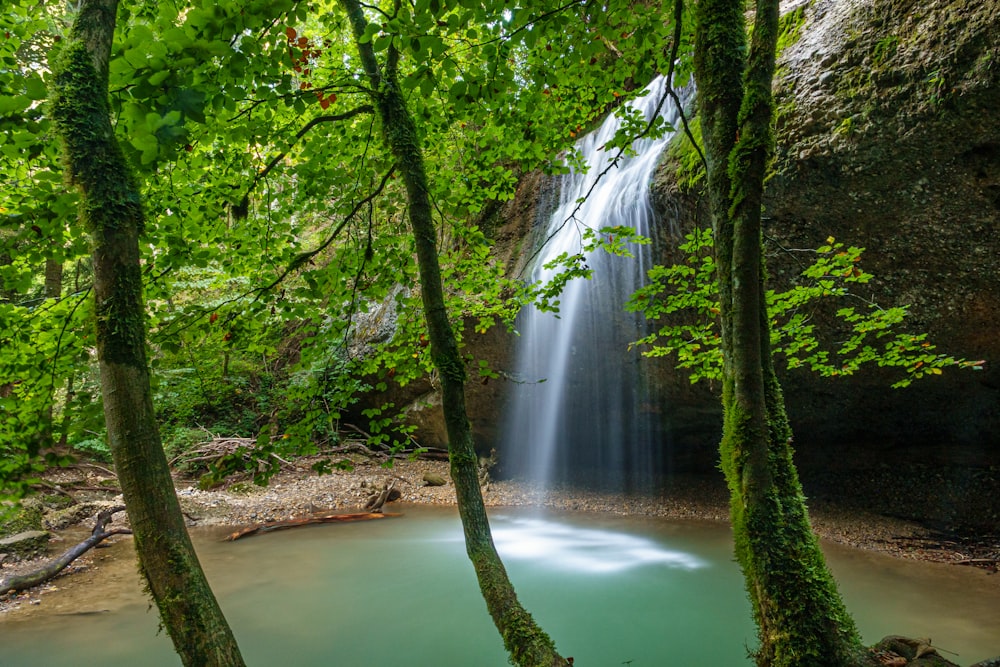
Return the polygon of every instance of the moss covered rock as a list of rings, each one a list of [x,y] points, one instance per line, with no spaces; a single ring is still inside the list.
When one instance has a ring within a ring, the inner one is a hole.
[[[22,532],[0,539],[0,554],[7,554],[15,560],[27,560],[44,555],[47,550],[50,535],[47,531],[32,530]]]
[[[41,531],[43,527],[43,520],[44,508],[41,502],[35,498],[28,498],[23,500],[17,505],[0,514],[0,537],[6,537],[29,531]]]

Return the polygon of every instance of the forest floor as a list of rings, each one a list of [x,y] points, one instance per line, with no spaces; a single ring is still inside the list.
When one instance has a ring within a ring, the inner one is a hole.
[[[321,513],[362,511],[368,498],[389,483],[401,493],[400,502],[454,506],[455,496],[446,461],[398,459],[389,468],[376,461],[358,459],[352,471],[337,470],[322,476],[314,474],[307,459],[286,465],[265,488],[239,478],[211,491],[198,489],[197,480],[179,477],[175,481],[182,508],[191,526],[244,526]],[[854,497],[849,505],[825,500],[810,500],[810,514],[815,532],[824,539],[865,550],[886,553],[894,557],[977,566],[995,572],[1000,546],[997,535],[954,532],[864,510]],[[728,493],[720,473],[699,475],[683,474],[668,480],[656,494],[604,493],[562,486],[546,492],[540,488],[510,481],[490,481],[483,495],[488,507],[533,506],[576,512],[594,512],[639,516],[719,521],[728,520]],[[104,476],[100,469],[82,468],[72,471],[55,471],[46,480],[52,485],[97,487]],[[56,587],[43,585],[23,592],[0,597],[0,615],[26,605],[38,604],[39,596]],[[110,505],[121,503],[121,497],[95,491],[73,492],[78,499]],[[0,577],[32,570],[45,559],[3,564]],[[62,577],[94,567],[94,549],[66,568]],[[72,545],[57,533],[49,558]],[[429,486],[423,479],[428,475],[437,475],[447,482],[441,486]],[[123,514],[117,514],[113,526],[127,520]],[[115,540],[129,540],[129,536],[118,536]],[[92,516],[80,525],[88,527]]]

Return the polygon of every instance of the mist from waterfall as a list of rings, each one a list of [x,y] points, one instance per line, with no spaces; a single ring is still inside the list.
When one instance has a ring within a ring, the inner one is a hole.
[[[624,311],[626,299],[643,283],[651,263],[649,246],[634,246],[634,258],[617,257],[599,249],[585,256],[593,278],[572,280],[561,295],[558,315],[528,307],[518,318],[514,360],[515,380],[505,415],[500,450],[503,475],[545,484],[572,482],[620,490],[636,490],[651,485],[665,464],[659,414],[663,406],[644,374],[645,364],[637,350],[628,350],[629,343],[647,334],[647,324],[641,316]],[[650,237],[653,212],[649,196],[650,182],[660,155],[671,135],[636,140],[633,155],[622,156],[617,166],[598,179],[618,150],[602,150],[620,127],[620,119],[612,113],[599,128],[578,141],[577,147],[589,167],[585,173],[575,172],[560,177],[558,206],[549,220],[544,237],[548,240],[532,264],[531,281],[549,281],[560,269],[545,269],[544,265],[564,252],[571,255],[581,252],[581,230],[624,225]],[[661,76],[632,105],[650,119],[664,91],[665,81]],[[662,105],[667,122],[676,127],[679,122],[672,102]]]

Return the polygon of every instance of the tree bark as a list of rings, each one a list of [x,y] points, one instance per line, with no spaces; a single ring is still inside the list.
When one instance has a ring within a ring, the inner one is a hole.
[[[145,346],[145,327],[138,239],[144,224],[138,185],[114,136],[108,102],[108,67],[119,0],[81,0],[71,33],[52,69],[55,81],[51,115],[64,146],[68,176],[81,192],[80,218],[86,225],[92,241],[97,342],[103,400],[110,447],[133,530],[141,571],[160,612],[161,620],[185,666],[244,666],[234,638],[203,573],[185,526],[162,446],[153,410]]]
[[[50,298],[57,299],[61,297],[63,278],[63,266],[61,260],[53,259],[46,259],[45,266],[44,287],[45,297]]]
[[[804,497],[792,459],[791,434],[780,387],[772,365],[761,243],[761,202],[766,165],[773,147],[771,86],[774,68],[778,18],[778,0],[758,0],[748,59],[742,2],[735,0],[699,0],[696,10],[695,71],[708,167],[709,198],[713,219],[721,309],[724,427],[720,457],[731,495],[731,512],[737,559],[743,571],[761,643],[755,655],[758,666],[812,666],[845,667],[870,664],[854,624],[844,606],[810,526]]]
[[[423,159],[415,124],[397,82],[398,51],[391,45],[384,66],[380,67],[371,44],[361,41],[368,23],[358,0],[340,0],[351,22],[359,54],[381,122],[384,138],[394,157],[406,187],[409,218],[417,252],[422,300],[434,364],[440,375],[443,408],[449,440],[449,459],[468,555],[473,564],[488,609],[514,663],[523,667],[560,667],[572,664],[557,653],[554,643],[521,605],[494,545],[478,479],[478,462],[466,409],[464,385],[466,374],[446,309],[436,243],[436,234]]]

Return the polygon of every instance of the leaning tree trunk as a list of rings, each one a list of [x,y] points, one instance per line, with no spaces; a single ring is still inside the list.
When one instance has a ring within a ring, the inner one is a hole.
[[[695,73],[707,155],[709,197],[714,221],[724,357],[722,465],[731,494],[731,512],[737,558],[743,571],[761,641],[755,660],[763,667],[846,667],[870,664],[853,622],[844,606],[810,526],[804,497],[792,459],[791,432],[771,358],[769,321],[766,310],[761,243],[761,198],[767,161],[773,145],[771,92],[778,19],[778,0],[758,0],[749,59],[745,61],[744,4],[738,0],[699,0],[696,12]]]
[[[399,53],[390,47],[384,68],[380,68],[371,44],[362,40],[367,24],[359,0],[340,0],[351,22],[360,56],[381,121],[384,137],[395,158],[406,187],[410,222],[417,253],[423,307],[427,324],[433,362],[441,377],[442,403],[449,440],[449,458],[468,555],[475,569],[483,597],[513,662],[522,667],[560,667],[572,664],[557,653],[554,643],[521,605],[494,545],[478,479],[478,462],[466,409],[464,385],[466,374],[446,309],[436,244],[436,234],[422,152],[417,140],[417,129],[398,86],[396,67]]]
[[[144,223],[137,183],[113,134],[108,103],[108,69],[118,0],[82,0],[70,35],[52,68],[55,82],[52,115],[65,152],[68,176],[81,192],[80,216],[91,236],[101,385],[109,442],[134,536],[141,571],[160,612],[160,618],[185,665],[243,666],[243,661],[231,631],[208,584],[186,530],[155,421],[145,348],[145,329],[138,239]]]

